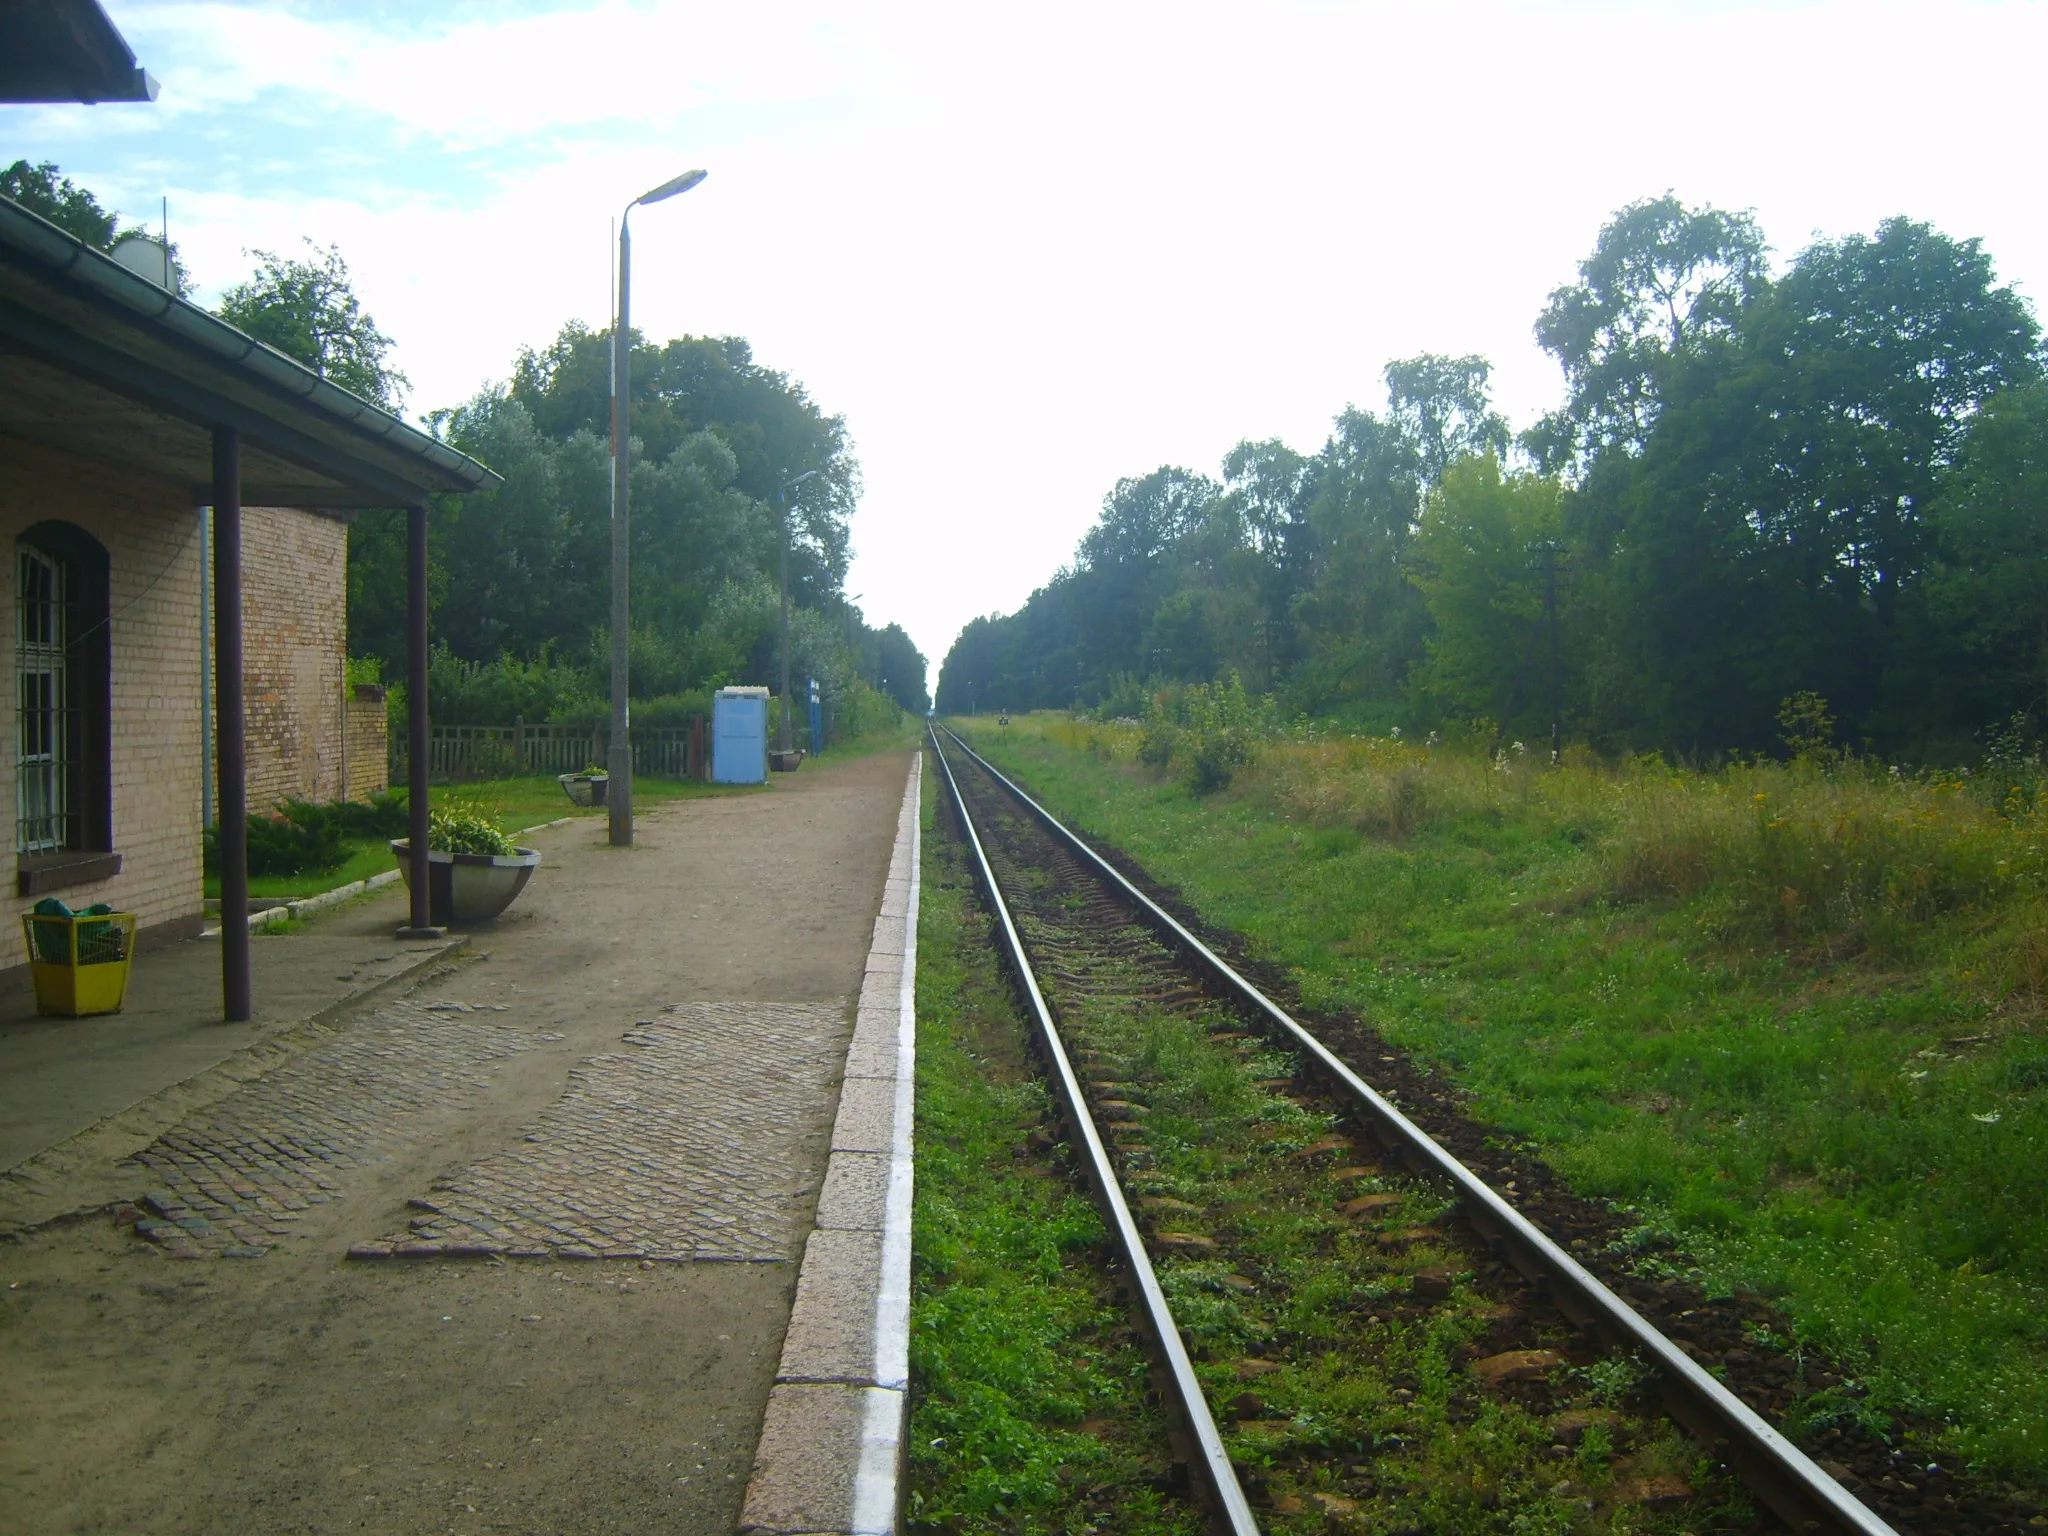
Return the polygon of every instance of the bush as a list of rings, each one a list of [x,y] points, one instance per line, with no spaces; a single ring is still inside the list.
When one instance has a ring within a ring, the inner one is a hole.
[[[465,661],[441,644],[434,649],[429,662],[429,706],[434,724],[508,726],[518,717],[534,723],[599,719],[608,714],[608,697],[590,667],[559,661],[550,652],[528,662],[507,654],[487,663]]]
[[[1172,686],[1154,696],[1146,716],[1137,752],[1139,761],[1156,770],[1171,768],[1178,780],[1194,795],[1207,795],[1226,786],[1254,757],[1259,745],[1279,732],[1271,701],[1251,698],[1235,673],[1221,683]]]
[[[1152,693],[1135,673],[1121,672],[1112,675],[1108,690],[1090,713],[1097,719],[1106,721],[1122,718],[1142,719],[1149,711],[1152,703]]]
[[[346,863],[352,851],[333,820],[319,817],[311,826],[296,824],[281,812],[267,816],[251,816],[247,822],[247,866],[249,875],[285,877],[333,871]],[[204,867],[208,874],[219,874],[218,827],[208,827],[204,835]]]
[[[636,699],[632,705],[632,723],[635,729],[660,729],[686,726],[692,717],[708,717],[712,714],[713,694],[708,688],[662,695],[644,700]]]
[[[350,844],[405,836],[409,829],[406,791],[386,789],[365,802],[343,801],[322,804],[290,798],[281,801],[271,814],[251,816],[247,823],[248,867],[250,875],[282,877],[329,872],[344,865],[353,852]],[[204,867],[207,874],[219,873],[218,828],[209,826],[204,833]]]
[[[463,854],[508,856],[516,851],[513,843],[496,822],[476,806],[468,803],[454,802],[433,811],[430,819],[429,850]]]
[[[835,745],[851,743],[866,737],[896,731],[902,726],[903,710],[895,701],[859,677],[854,677],[840,696],[830,718],[829,740]],[[795,716],[801,722],[803,715]]]

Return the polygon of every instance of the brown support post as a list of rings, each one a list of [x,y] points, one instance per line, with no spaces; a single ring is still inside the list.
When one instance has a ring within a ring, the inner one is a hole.
[[[248,915],[247,805],[241,540],[242,528],[238,432],[231,427],[215,427],[212,436],[214,576],[216,762],[218,777],[218,848],[220,872],[223,1016],[227,1022],[247,1022],[253,1015]]]
[[[428,705],[428,508],[423,502],[408,508],[407,610],[409,751],[408,756],[410,919],[398,932],[400,938],[439,939],[444,933],[431,922],[429,834],[429,776],[430,728]]]

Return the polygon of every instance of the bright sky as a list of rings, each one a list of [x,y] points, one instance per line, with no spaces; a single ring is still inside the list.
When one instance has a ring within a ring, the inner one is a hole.
[[[0,157],[52,158],[131,219],[155,221],[160,193],[203,301],[250,269],[243,248],[337,242],[413,385],[412,410],[458,403],[572,318],[605,324],[610,219],[635,194],[693,165],[712,173],[697,191],[635,215],[635,322],[651,336],[735,332],[846,420],[866,473],[850,587],[874,622],[902,621],[936,665],[967,618],[1016,606],[1066,559],[1114,481],[1170,461],[1211,472],[1235,441],[1275,435],[1312,450],[1344,404],[1378,405],[1385,361],[1424,350],[1489,355],[1500,403],[1519,427],[1554,401],[1559,377],[1529,335],[1536,312],[1623,202],[1664,192],[1756,212],[1780,255],[1903,212],[1986,242],[2003,275],[2037,300],[2048,291],[2048,205],[2038,188],[2040,61],[2048,56],[2048,7],[2031,3],[1372,3],[927,5],[546,3],[201,3],[107,0],[107,8],[163,89],[156,105],[0,109]]]

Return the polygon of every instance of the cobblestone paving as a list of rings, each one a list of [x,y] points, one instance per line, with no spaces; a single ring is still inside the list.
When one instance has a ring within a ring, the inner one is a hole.
[[[518,1145],[432,1187],[408,1233],[351,1248],[353,1258],[508,1255],[513,1257],[774,1260],[797,1256],[810,1196],[822,1176],[830,1123],[830,1093],[845,1058],[849,1023],[839,1005],[696,1003],[675,1005],[625,1035],[629,1051],[590,1057],[572,1072],[569,1088]]]
[[[492,1011],[445,1003],[388,1005],[296,1059],[246,1084],[154,1142],[130,1163],[152,1173],[158,1186],[121,1214],[140,1234],[182,1258],[258,1258],[285,1235],[308,1207],[342,1197],[339,1175],[372,1161],[405,1136],[406,1119],[425,1109],[460,1108],[489,1081],[484,1068],[548,1038],[494,1019]]]

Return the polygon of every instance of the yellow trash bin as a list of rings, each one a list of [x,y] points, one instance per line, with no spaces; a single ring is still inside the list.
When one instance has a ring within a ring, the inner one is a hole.
[[[29,912],[23,918],[38,1009],[43,1014],[75,1017],[118,1012],[123,1006],[138,919],[131,913],[108,912],[61,915]]]

